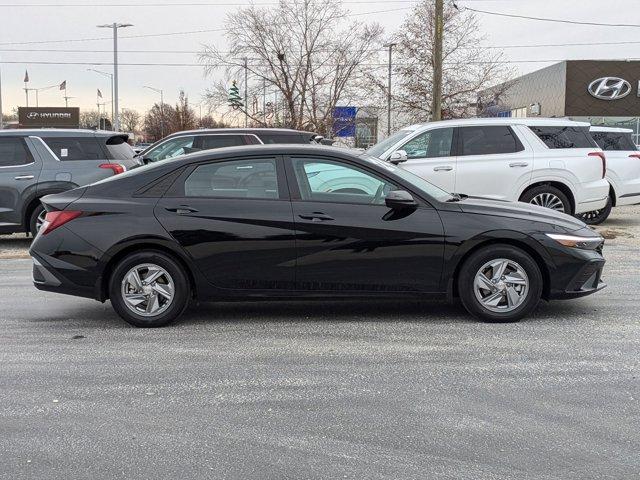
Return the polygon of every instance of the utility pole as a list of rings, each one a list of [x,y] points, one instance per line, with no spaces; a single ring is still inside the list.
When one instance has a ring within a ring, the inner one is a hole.
[[[390,136],[391,132],[391,115],[392,93],[392,50],[396,43],[390,43],[384,46],[388,46],[388,81],[387,104],[387,136]]]
[[[443,37],[443,0],[435,0],[435,21],[433,61],[434,67],[433,75],[432,110],[432,121],[436,121],[441,120],[442,102],[442,59]]]
[[[0,64],[0,129],[1,131],[4,127],[3,118],[2,99],[2,83],[1,66],[1,62]]]
[[[245,117],[245,121],[244,123],[245,129],[248,125],[248,70],[248,61],[247,57],[244,57],[244,99]]]
[[[117,47],[118,31],[119,28],[124,28],[133,26],[132,24],[114,23],[112,24],[98,25],[98,28],[111,28],[113,31],[113,47],[114,59],[113,66],[114,70],[113,75],[114,82],[113,91],[114,113],[113,114],[113,127],[115,131],[119,131],[120,127],[119,117],[118,94],[118,45]]]

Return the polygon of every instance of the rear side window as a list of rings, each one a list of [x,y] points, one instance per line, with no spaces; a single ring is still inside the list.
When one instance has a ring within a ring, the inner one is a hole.
[[[242,135],[208,135],[199,137],[197,141],[197,147],[203,150],[215,149],[219,148],[244,145],[245,143],[244,139]]]
[[[219,162],[198,166],[185,181],[184,190],[186,197],[210,197],[233,198],[262,199],[279,199],[278,184],[275,159],[253,159],[251,160],[243,160]]]
[[[111,159],[118,160],[127,160],[132,159],[135,153],[130,145],[126,141],[124,137],[119,136],[107,137],[105,144],[107,151]]]
[[[34,162],[33,158],[23,138],[17,137],[0,137],[0,167],[26,165]]]
[[[299,134],[264,133],[257,134],[264,144],[306,144],[310,143],[310,139],[306,138]]]
[[[483,155],[513,153],[524,150],[523,146],[508,126],[474,126],[472,127],[462,127],[458,128],[460,137],[459,144],[459,155],[465,156],[472,155]]]
[[[591,132],[591,135],[601,149],[607,151],[633,151],[637,150],[636,145],[632,142],[631,133],[625,132],[595,132]]]
[[[529,128],[544,142],[547,147],[552,149],[575,148],[593,148],[598,146],[590,135],[588,127],[572,127],[568,126],[562,127],[530,126]]]
[[[105,153],[96,139],[92,137],[51,137],[47,138],[41,138],[61,161],[92,160],[103,160],[107,158]]]

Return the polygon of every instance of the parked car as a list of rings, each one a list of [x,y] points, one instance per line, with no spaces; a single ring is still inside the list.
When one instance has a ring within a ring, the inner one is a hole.
[[[139,154],[149,147],[151,144],[152,143],[141,142],[132,146],[133,149],[136,155]]]
[[[46,219],[31,248],[34,283],[38,289],[110,301],[114,309],[130,324],[142,327],[164,326],[181,315],[191,298],[200,301],[279,297],[382,297],[401,298],[460,297],[468,312],[489,322],[516,321],[532,311],[540,299],[571,298],[591,294],[602,288],[603,238],[575,217],[532,205],[452,195],[404,169],[367,155],[358,156],[343,149],[319,146],[272,145],[212,150],[148,165],[107,180],[42,199],[47,209]],[[335,183],[349,184],[353,178],[366,178],[372,186],[367,192],[341,191],[315,181],[320,172],[330,170]]]
[[[605,221],[610,214],[612,207],[640,204],[640,152],[632,139],[633,130],[629,129],[593,126],[589,129],[592,136],[598,145],[605,153],[607,164],[606,178],[610,185],[608,200],[604,208],[582,214],[580,218],[588,224],[599,224]]]
[[[0,234],[9,234],[17,232],[28,232],[35,236],[44,216],[44,209],[40,204],[40,198],[45,195],[62,192],[115,175],[140,164],[133,157],[133,153],[127,142],[127,135],[103,131],[68,129],[40,129],[34,130],[16,129],[14,130],[0,130]]]
[[[216,129],[202,129],[177,132],[158,141],[139,154],[139,158],[145,163],[155,162],[198,151],[226,147],[259,144],[313,144],[318,143],[324,138],[314,133],[287,129],[265,128],[218,128]]]
[[[534,118],[480,118],[426,123],[405,128],[370,148],[367,152],[382,159],[397,163],[402,162],[402,167],[446,190],[475,196],[531,203],[569,214],[580,214],[602,208],[606,205],[609,187],[605,177],[606,163],[604,154],[589,134],[589,124],[560,119]]]

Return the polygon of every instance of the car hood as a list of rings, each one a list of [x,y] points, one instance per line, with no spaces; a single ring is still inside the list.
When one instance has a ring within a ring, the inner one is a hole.
[[[580,220],[569,215],[546,208],[522,202],[515,202],[496,200],[479,197],[466,197],[456,204],[466,213],[472,213],[517,218],[525,220],[547,223],[565,228],[572,231],[585,228],[586,224]]]

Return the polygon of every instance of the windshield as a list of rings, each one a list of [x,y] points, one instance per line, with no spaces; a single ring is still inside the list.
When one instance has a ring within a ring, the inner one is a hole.
[[[393,164],[370,155],[368,151],[360,155],[361,158],[398,176],[436,200],[441,201],[447,201],[455,197],[450,193],[434,185],[420,177],[412,173]]]
[[[404,129],[399,131],[378,143],[366,150],[368,154],[376,157],[380,157],[386,151],[394,145],[399,142],[406,137],[414,133],[414,130],[408,129]]]

